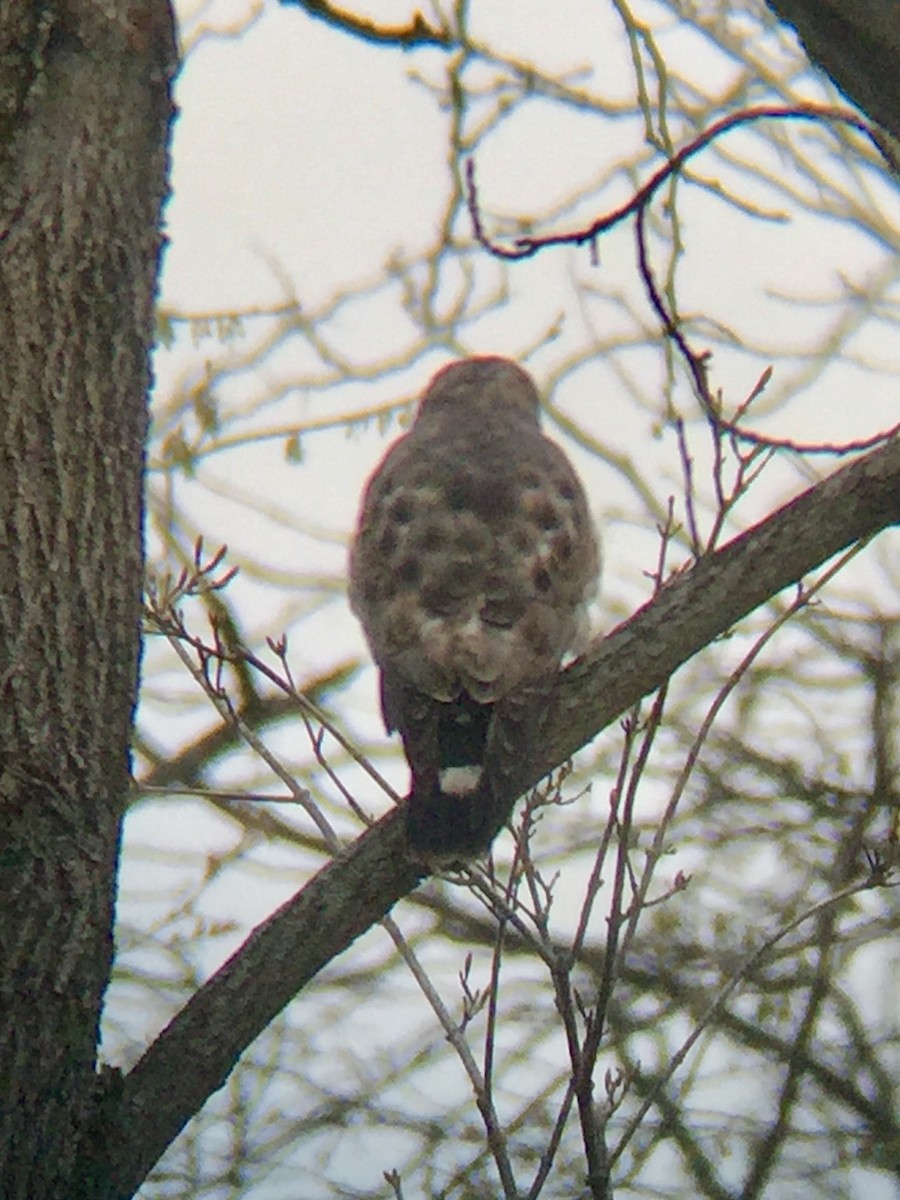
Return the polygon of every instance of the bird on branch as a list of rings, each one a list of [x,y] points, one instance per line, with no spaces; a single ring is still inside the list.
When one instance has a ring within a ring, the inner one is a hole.
[[[468,859],[486,851],[515,798],[504,793],[502,765],[526,757],[541,710],[541,697],[568,653],[576,651],[586,633],[586,607],[595,589],[599,565],[597,544],[581,482],[563,451],[540,431],[540,398],[531,377],[511,360],[481,356],[452,363],[434,377],[421,400],[412,427],[389,450],[367,484],[350,556],[350,598],[381,674],[381,702],[386,728],[399,731],[413,779],[406,812],[407,839],[412,856],[432,866]]]

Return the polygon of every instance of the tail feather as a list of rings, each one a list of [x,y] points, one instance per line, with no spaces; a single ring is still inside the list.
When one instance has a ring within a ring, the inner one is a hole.
[[[448,703],[433,701],[434,739],[436,754],[431,762],[412,763],[413,784],[406,815],[407,838],[411,851],[433,861],[448,861],[470,857],[487,850],[494,830],[492,824],[493,808],[483,770],[484,759],[493,706],[464,697]]]
[[[473,858],[485,853],[506,817],[518,791],[531,743],[546,714],[546,687],[543,683],[532,684],[494,702],[484,704],[464,694],[452,702],[439,701],[385,670],[382,674],[382,706],[387,728],[399,730],[413,781],[406,809],[407,842],[412,855],[433,866]]]
[[[429,791],[414,786],[406,808],[406,830],[409,849],[414,856],[435,867],[464,861],[486,853],[496,831],[493,806],[489,796],[481,789],[462,795],[450,795],[437,789]]]

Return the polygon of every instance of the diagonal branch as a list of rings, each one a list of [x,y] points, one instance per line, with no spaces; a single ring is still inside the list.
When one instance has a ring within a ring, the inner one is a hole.
[[[900,438],[895,438],[831,475],[716,552],[703,557],[697,565],[665,587],[659,595],[592,648],[590,652],[561,675],[553,695],[554,711],[544,727],[546,745],[541,748],[540,777],[568,758],[639,699],[657,688],[684,662],[756,608],[853,543],[900,521]],[[520,792],[536,781],[531,777],[521,779]]]
[[[303,889],[255,930],[241,949],[206,983],[160,1035],[122,1083],[120,1097],[99,1136],[109,1153],[109,1182],[103,1198],[130,1198],[162,1153],[211,1094],[223,1085],[240,1055],[303,986],[421,882],[422,872],[406,855],[400,811],[395,809],[308,882]],[[900,521],[900,439],[895,439],[840,470],[674,580],[651,601],[560,676],[553,689],[542,738],[530,764],[523,763],[515,780],[521,793],[566,759],[645,695],[659,687],[683,663],[764,602],[853,543]]]

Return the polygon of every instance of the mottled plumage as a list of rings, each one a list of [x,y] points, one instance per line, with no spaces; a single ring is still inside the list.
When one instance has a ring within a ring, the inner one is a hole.
[[[499,358],[475,358],[453,363],[437,374],[423,397],[411,430],[393,445],[368,483],[350,559],[350,597],[382,675],[382,705],[387,728],[400,731],[413,776],[407,826],[412,850],[428,857],[464,856],[486,847],[479,826],[478,799],[483,758],[494,703],[554,675],[563,656],[577,644],[584,628],[584,606],[593,589],[598,569],[596,544],[582,488],[565,454],[539,430],[539,397],[529,376],[512,362]]]

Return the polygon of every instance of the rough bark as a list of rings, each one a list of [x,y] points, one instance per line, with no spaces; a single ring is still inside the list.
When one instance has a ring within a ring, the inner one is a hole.
[[[0,4],[0,672],[0,1194],[7,1200],[64,1200],[89,1193],[71,1180],[96,1093],[95,1061],[99,1015],[111,961],[113,905],[120,823],[129,780],[128,748],[137,681],[142,564],[141,492],[161,203],[164,195],[172,38],[166,3]]]
[[[244,1049],[322,967],[340,953],[415,886],[422,875],[406,856],[400,810],[393,810],[252,933],[249,940],[176,1016],[124,1081],[103,1140],[110,1149],[111,1198],[126,1200],[204,1100],[222,1085]],[[658,597],[596,645],[592,652],[561,675],[549,703],[549,717],[533,762],[521,772],[518,783],[524,791],[666,679],[686,660],[768,599],[853,543],[900,521],[900,440],[895,439],[796,498],[778,512],[674,580]],[[189,1060],[190,1072],[179,1069]]]
[[[890,132],[894,138],[900,139],[900,10],[895,0],[768,0],[769,6],[778,17],[795,29],[811,61],[825,71],[835,83],[860,109]]]

